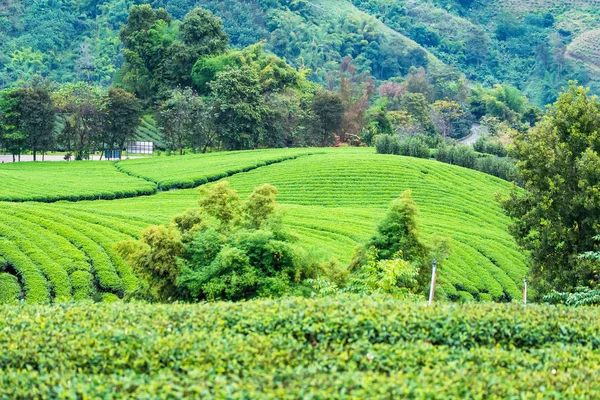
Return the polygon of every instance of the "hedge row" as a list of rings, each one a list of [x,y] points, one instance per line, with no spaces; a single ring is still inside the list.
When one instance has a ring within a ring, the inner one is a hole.
[[[60,397],[65,398],[190,398],[456,398],[597,398],[600,394],[600,382],[596,378],[600,370],[600,310],[586,308],[573,310],[551,306],[483,305],[426,307],[422,304],[404,304],[388,299],[345,296],[333,298],[269,300],[199,305],[94,304],[75,306],[4,306],[0,313],[0,398]]]
[[[0,201],[15,202],[24,202],[29,201],[44,202],[71,201],[126,198],[152,194],[156,192],[156,185],[145,180],[123,174],[116,169],[113,162],[85,161],[77,162],[45,163],[19,163],[1,164],[0,169]]]

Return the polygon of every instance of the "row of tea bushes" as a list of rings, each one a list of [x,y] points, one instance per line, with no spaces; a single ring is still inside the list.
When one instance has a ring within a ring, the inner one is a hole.
[[[283,398],[480,398],[597,398],[600,394],[600,351],[600,310],[585,308],[575,310],[548,306],[492,305],[442,305],[404,304],[390,299],[342,296],[322,299],[291,299],[193,305],[157,305],[137,304],[61,306],[4,306],[0,311],[0,398]]]

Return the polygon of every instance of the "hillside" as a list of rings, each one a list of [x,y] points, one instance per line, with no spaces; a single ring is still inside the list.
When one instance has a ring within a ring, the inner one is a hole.
[[[490,86],[496,83],[509,83],[523,90],[534,104],[550,104],[569,79],[575,79],[597,92],[598,60],[595,54],[599,42],[593,30],[598,28],[599,15],[595,1],[549,2],[535,1],[521,2],[514,1],[402,0],[392,3],[386,0],[301,0],[297,1],[231,0],[154,0],[149,2],[155,7],[164,7],[178,20],[195,6],[207,8],[222,18],[232,46],[241,48],[265,39],[267,49],[296,66],[311,68],[313,81],[324,83],[328,72],[336,71],[340,60],[347,55],[352,56],[360,72],[369,72],[379,81],[404,76],[412,66],[423,66],[434,75],[447,74],[441,67],[450,66],[465,74],[472,82]],[[39,74],[59,82],[89,80],[106,86],[119,77],[118,71],[123,61],[118,33],[134,0],[94,2],[58,0],[50,7],[41,2],[5,2],[0,7],[0,86],[5,87]]]
[[[292,160],[287,150],[238,153],[246,156],[237,161],[226,153],[123,161],[115,165],[121,170],[161,182],[161,175],[170,170],[172,187],[177,187],[176,181],[193,182],[204,167],[203,179],[213,180],[225,177],[244,197],[258,184],[269,183],[279,188],[279,199],[284,211],[284,222],[298,235],[299,243],[325,259],[335,257],[343,267],[349,262],[355,245],[370,237],[390,202],[406,189],[411,189],[421,212],[419,221],[426,237],[440,236],[452,239],[449,260],[441,261],[440,278],[441,294],[455,300],[507,300],[520,297],[520,282],[526,271],[526,258],[507,231],[508,220],[494,199],[497,193],[507,193],[510,186],[507,182],[478,172],[429,160],[372,154],[373,149],[324,149],[322,154],[304,155]],[[17,293],[24,289],[27,302],[38,303],[76,299],[121,297],[135,288],[135,278],[113,249],[115,242],[136,236],[149,224],[166,223],[175,215],[196,206],[198,195],[194,189],[168,191],[152,195],[125,199],[48,203],[0,202],[0,260],[6,273],[19,277]],[[78,169],[90,164],[69,163],[64,166]],[[134,177],[122,174],[134,184]],[[80,190],[85,191],[85,179]],[[11,170],[2,166],[0,171]],[[270,165],[263,160],[273,160]]]

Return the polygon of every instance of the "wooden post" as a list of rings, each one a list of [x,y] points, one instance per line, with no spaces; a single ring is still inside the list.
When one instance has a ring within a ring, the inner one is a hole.
[[[437,274],[436,265],[436,259],[433,259],[432,264],[432,274],[430,290],[429,297],[428,305],[432,305],[435,293],[436,278]]]
[[[527,282],[528,284],[527,278],[524,278],[523,296],[524,304],[525,305],[527,305]]]

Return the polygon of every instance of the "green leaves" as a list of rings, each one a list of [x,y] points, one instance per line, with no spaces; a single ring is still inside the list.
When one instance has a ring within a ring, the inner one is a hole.
[[[533,397],[542,393],[550,397],[596,398],[600,391],[595,377],[600,371],[598,309],[567,309],[547,306],[493,305],[438,306],[430,307],[377,297],[342,296],[317,299],[286,299],[194,305],[117,304],[42,307],[2,306],[0,312],[0,398],[50,397],[79,398],[86,397],[110,398],[115,392],[134,397],[187,398],[191,397],[291,399],[304,398],[494,398]],[[515,379],[515,374],[526,375],[528,379]]]

